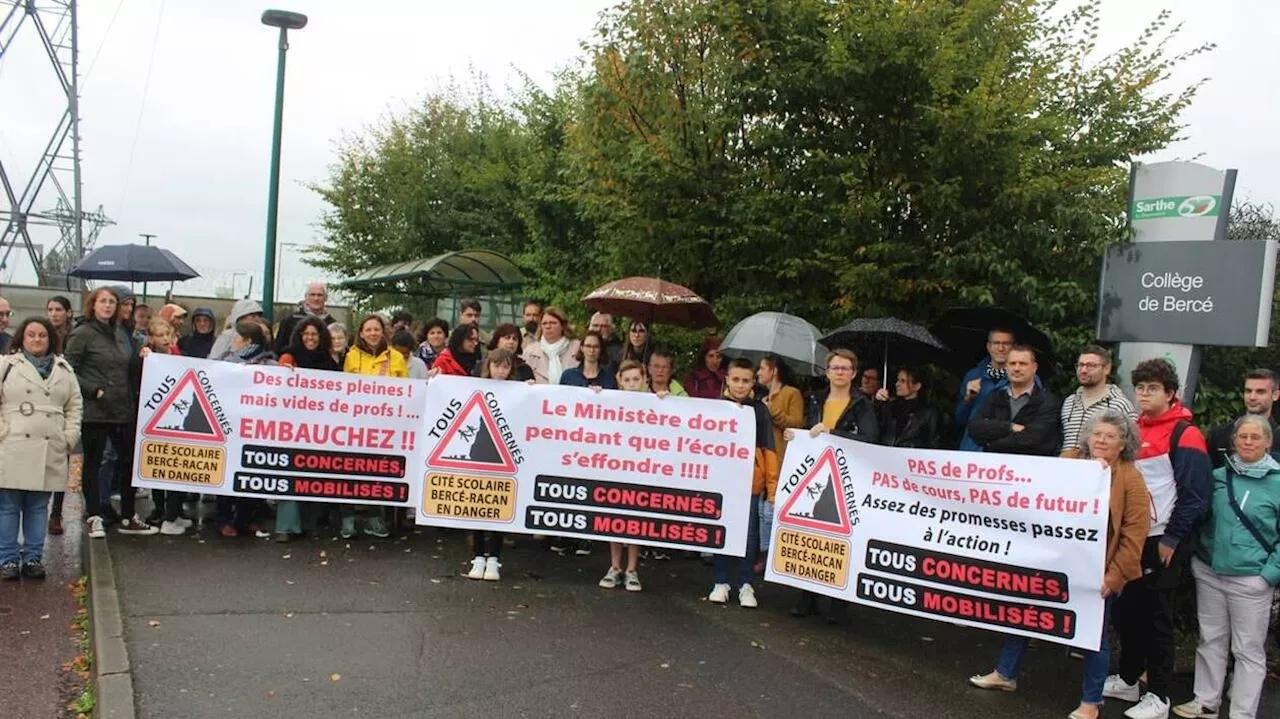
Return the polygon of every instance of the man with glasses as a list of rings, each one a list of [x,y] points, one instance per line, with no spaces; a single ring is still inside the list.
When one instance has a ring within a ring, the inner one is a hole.
[[[874,367],[869,367],[863,370],[860,380],[860,391],[867,397],[874,398],[883,386],[880,368]]]
[[[1280,450],[1276,446],[1276,437],[1280,435],[1280,427],[1273,413],[1274,405],[1280,398],[1280,386],[1275,373],[1268,369],[1258,368],[1248,372],[1244,380],[1243,399],[1246,414],[1260,415],[1269,419],[1273,432],[1272,457],[1280,461]],[[1222,467],[1232,451],[1232,437],[1235,425],[1234,421],[1215,429],[1210,433],[1209,448],[1209,456],[1214,468]]]
[[[1005,354],[1007,379],[999,384],[996,390],[990,393],[968,425],[971,438],[988,452],[1028,455],[1057,456],[1060,442],[1060,405],[1058,399],[1035,382],[1038,366],[1034,349],[1016,344]]]
[[[604,354],[602,356],[602,364],[611,367],[616,367],[620,361],[623,350],[623,341],[615,335],[613,318],[609,313],[595,312],[591,317],[589,323],[589,330],[599,333],[603,341]]]
[[[1092,345],[1085,348],[1079,355],[1076,368],[1079,385],[1076,391],[1064,400],[1061,411],[1062,447],[1063,451],[1077,447],[1081,430],[1096,414],[1109,409],[1114,409],[1123,413],[1131,419],[1136,420],[1137,414],[1132,404],[1119,387],[1107,381],[1112,371],[1112,360],[1110,351],[1099,346]]]
[[[966,373],[961,383],[959,399],[955,408],[954,417],[956,424],[965,430],[959,448],[963,451],[982,451],[983,447],[970,436],[969,424],[977,408],[981,407],[986,399],[996,387],[1007,380],[1006,364],[1011,350],[1015,343],[1015,336],[1011,331],[1000,328],[989,330],[987,345],[988,357]]]
[[[1140,413],[1138,421],[1140,448],[1136,464],[1150,493],[1151,524],[1142,554],[1142,577],[1127,584],[1113,606],[1113,622],[1122,644],[1117,673],[1106,678],[1103,696],[1136,703],[1124,713],[1130,719],[1167,719],[1170,710],[1169,691],[1175,660],[1174,607],[1175,593],[1193,550],[1193,538],[1210,505],[1214,484],[1205,439],[1192,422],[1192,412],[1178,399],[1179,379],[1173,366],[1163,358],[1141,361],[1130,374]],[[1138,682],[1145,671],[1148,680],[1143,693]]]
[[[8,332],[12,313],[11,307],[8,301],[4,298],[0,296],[0,353],[7,352],[12,338]]]

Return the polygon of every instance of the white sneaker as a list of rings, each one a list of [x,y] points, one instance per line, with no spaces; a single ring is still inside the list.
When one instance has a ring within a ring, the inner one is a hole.
[[[1137,702],[1142,697],[1138,683],[1130,684],[1126,683],[1118,674],[1112,674],[1107,677],[1104,683],[1103,692],[1103,697],[1132,702]]]
[[[95,515],[88,518],[87,522],[88,530],[88,537],[96,539],[101,539],[106,537],[105,524],[100,516]]]
[[[501,565],[497,557],[490,556],[486,560],[482,575],[482,579],[489,581],[498,581],[500,577],[499,569]]]
[[[603,578],[599,581],[598,586],[607,589],[612,589],[617,587],[623,575],[622,571],[616,568],[611,567]]]
[[[1172,707],[1172,713],[1177,716],[1186,719],[1217,719],[1218,715],[1218,710],[1204,707],[1198,700],[1194,699],[1183,704]]]
[[[638,592],[642,591],[642,587],[637,571],[627,571],[624,575],[624,587],[627,592]]]
[[[1130,719],[1169,719],[1170,704],[1153,693],[1147,692],[1142,697],[1139,703],[1127,710],[1124,715]]]
[[[185,529],[191,528],[194,524],[193,520],[185,517],[178,517],[173,523],[177,524]]]
[[[751,584],[747,583],[740,587],[738,596],[740,606],[744,608],[757,608],[758,604]]]
[[[726,604],[728,600],[731,590],[730,584],[725,583],[720,583],[714,585],[712,590],[708,598],[710,602],[718,604]]]
[[[159,531],[161,535],[177,536],[184,535],[186,531],[186,527],[175,521],[164,521],[161,526]]]
[[[471,568],[466,576],[471,579],[480,580],[484,578],[486,566],[485,558],[481,556],[475,556],[471,562]]]

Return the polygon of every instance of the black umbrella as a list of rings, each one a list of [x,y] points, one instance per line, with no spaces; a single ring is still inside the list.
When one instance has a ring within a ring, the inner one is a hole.
[[[127,282],[180,281],[200,276],[197,272],[171,252],[162,248],[144,245],[126,244],[99,247],[82,259],[69,271],[67,275],[81,278]]]
[[[1053,373],[1053,346],[1046,334],[1035,327],[1022,317],[1008,310],[993,307],[950,309],[930,328],[933,334],[951,350],[948,356],[948,367],[958,372],[966,371],[988,355],[986,346],[989,332],[994,329],[1002,329],[1012,332],[1018,344],[1027,345],[1036,350],[1040,375],[1047,376]]]
[[[822,337],[821,342],[829,348],[850,348],[862,357],[880,356],[883,362],[883,380],[887,385],[890,354],[896,363],[915,365],[943,361],[946,348],[940,340],[924,328],[893,317],[882,318],[863,318],[854,320]]]

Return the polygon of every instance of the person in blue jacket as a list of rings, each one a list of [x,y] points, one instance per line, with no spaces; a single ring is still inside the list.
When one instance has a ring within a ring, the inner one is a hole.
[[[984,448],[971,438],[968,431],[968,425],[976,410],[981,407],[987,396],[1001,384],[1007,381],[1007,373],[1005,368],[1009,354],[1015,343],[1015,337],[1012,331],[996,327],[989,332],[986,346],[989,356],[965,374],[960,387],[959,397],[954,413],[954,420],[964,431],[959,450],[981,452]]]

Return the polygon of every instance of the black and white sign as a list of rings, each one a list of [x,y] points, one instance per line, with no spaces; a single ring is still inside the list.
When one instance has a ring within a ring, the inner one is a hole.
[[[1240,241],[1188,242],[1172,241],[1132,243],[1110,247],[1105,257],[1100,292],[1098,338],[1104,341],[1134,342],[1145,341],[1228,346],[1266,346],[1268,341],[1277,249],[1276,241]]]

